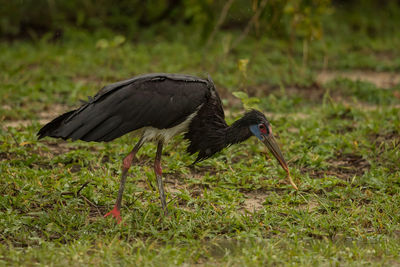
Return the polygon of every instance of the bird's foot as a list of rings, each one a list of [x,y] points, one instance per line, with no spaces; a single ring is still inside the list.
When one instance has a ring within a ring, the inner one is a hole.
[[[121,224],[122,218],[120,215],[120,210],[115,206],[113,210],[112,210],[103,216],[106,217],[110,216],[110,215],[116,219],[118,225],[120,222]]]

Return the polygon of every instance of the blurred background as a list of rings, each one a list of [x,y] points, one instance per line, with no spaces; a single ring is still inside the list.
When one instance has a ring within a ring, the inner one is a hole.
[[[131,41],[137,41],[148,40],[156,37],[171,41],[182,38],[190,33],[196,41],[201,42],[211,41],[217,31],[226,32],[244,32],[253,38],[261,38],[266,35],[270,38],[281,39],[293,45],[298,41],[310,41],[323,39],[325,34],[332,34],[339,30],[348,32],[363,33],[370,37],[393,33],[399,20],[399,1],[393,0],[374,1],[348,0],[251,0],[247,1],[231,0],[226,1],[210,0],[157,0],[147,1],[123,0],[119,1],[99,0],[66,1],[54,0],[18,0],[14,1],[2,1],[0,32],[3,40],[30,39],[35,41],[45,38],[51,40],[62,40],[69,37],[72,31],[76,30],[99,34],[105,31],[109,31],[121,34]]]
[[[121,1],[93,0],[71,1],[45,0],[2,0],[0,6],[0,43],[1,55],[0,66],[4,71],[2,81],[6,88],[1,95],[4,103],[11,101],[17,106],[13,109],[3,107],[3,119],[20,118],[22,114],[27,118],[39,118],[32,111],[43,110],[49,97],[56,102],[70,105],[76,101],[96,92],[103,84],[150,72],[178,72],[204,76],[210,74],[222,91],[241,91],[256,97],[268,95],[283,88],[310,96],[309,89],[330,82],[338,76],[348,79],[368,81],[379,87],[391,88],[397,85],[400,78],[393,73],[399,70],[400,24],[400,1],[348,0],[264,0],[242,1],[185,0]],[[34,98],[40,98],[38,105],[20,109],[18,107]],[[375,99],[376,93],[371,96],[367,94],[361,97]],[[337,85],[331,83],[328,87],[336,91]],[[352,86],[342,84],[348,92]],[[237,95],[243,100],[245,95]]]

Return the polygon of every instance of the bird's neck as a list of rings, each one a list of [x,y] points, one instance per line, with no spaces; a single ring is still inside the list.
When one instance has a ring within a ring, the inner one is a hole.
[[[246,126],[245,120],[242,118],[234,122],[232,125],[228,126],[223,118],[219,120],[197,120],[193,121],[189,131],[185,134],[185,138],[190,140],[190,144],[188,147],[187,151],[191,154],[199,152],[195,163],[210,157],[224,148],[233,144],[239,143],[247,139],[251,136],[251,133],[248,126]]]
[[[244,122],[244,118],[240,118],[231,125],[226,128],[225,131],[225,136],[224,147],[242,142],[246,140],[252,136],[249,127],[245,126]]]

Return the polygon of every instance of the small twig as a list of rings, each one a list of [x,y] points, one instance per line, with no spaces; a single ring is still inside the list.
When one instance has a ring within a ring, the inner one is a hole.
[[[212,43],[214,39],[215,35],[225,20],[227,14],[230,8],[234,1],[235,0],[228,0],[224,5],[217,23],[216,24],[213,30],[208,39],[206,44],[206,48],[208,48]]]
[[[61,195],[72,195],[76,197],[79,197],[80,195],[81,190],[89,184],[91,182],[87,181],[89,182],[85,182],[76,193],[72,192],[61,192]]]
[[[89,181],[88,181],[81,185],[81,186],[77,192],[76,193],[72,192],[61,192],[61,195],[69,195],[73,196],[77,198],[81,198],[82,199],[91,206],[97,209],[98,214],[102,215],[101,211],[100,210],[96,204],[95,204],[86,197],[85,196],[80,194],[83,189],[91,182]]]
[[[80,195],[80,193],[84,188],[85,187],[91,182],[88,181],[84,183],[77,192],[76,195],[78,198]]]
[[[140,192],[142,193],[138,194],[138,196],[134,198],[132,202],[126,204],[127,207],[131,207],[136,201],[144,195],[144,192]]]
[[[84,198],[82,199],[84,200],[91,205],[91,206],[96,208],[97,211],[101,216],[102,214],[97,205],[92,202],[87,198],[85,196],[81,195],[80,198]]]

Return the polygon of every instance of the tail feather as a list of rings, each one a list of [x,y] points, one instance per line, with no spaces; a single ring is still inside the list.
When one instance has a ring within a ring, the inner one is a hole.
[[[38,139],[41,139],[47,136],[54,137],[56,137],[66,139],[67,137],[57,135],[55,132],[58,128],[59,129],[63,122],[71,116],[76,110],[71,110],[73,111],[70,111],[61,115],[45,125],[45,126],[42,127],[37,134],[38,135]]]

